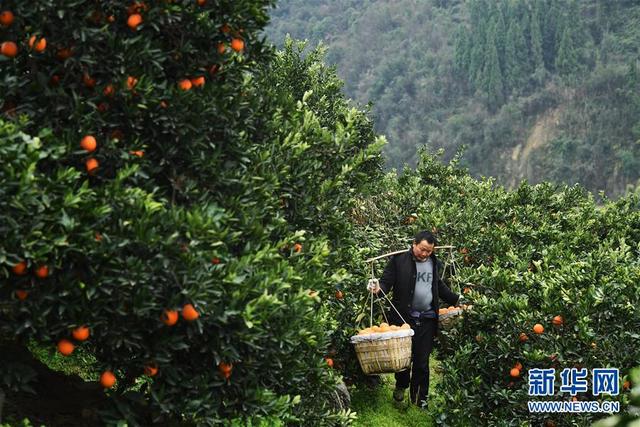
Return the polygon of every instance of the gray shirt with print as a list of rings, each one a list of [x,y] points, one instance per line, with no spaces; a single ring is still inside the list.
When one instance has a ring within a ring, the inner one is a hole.
[[[412,305],[412,311],[426,312],[433,309],[431,306],[433,298],[432,292],[433,270],[433,262],[431,258],[427,258],[427,260],[423,262],[416,262],[416,279],[415,288]]]

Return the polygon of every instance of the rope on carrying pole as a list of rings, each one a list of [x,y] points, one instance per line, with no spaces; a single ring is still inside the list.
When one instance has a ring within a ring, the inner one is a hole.
[[[385,298],[401,319],[403,323],[407,323],[386,294],[379,286],[379,292],[381,292]],[[373,325],[373,313],[374,297],[373,292],[370,292],[371,297],[370,320],[370,327],[374,326]],[[389,323],[383,306],[380,298],[378,297],[377,301],[378,301],[381,307],[382,312],[386,322]],[[371,278],[375,280],[375,274],[373,261],[370,262],[371,270]],[[392,254],[405,252],[406,250],[402,251],[391,253]],[[378,257],[375,259],[379,259],[382,257]],[[385,255],[386,256],[390,254]]]
[[[370,316],[370,327],[374,326],[373,325],[373,312],[374,300],[374,296],[372,292],[370,292],[371,307]]]
[[[389,298],[384,292],[381,287],[380,290],[385,298],[401,319],[403,323],[407,323],[405,320],[393,304]],[[383,309],[383,313],[384,315],[384,311]],[[386,316],[385,314],[385,318],[386,320]]]

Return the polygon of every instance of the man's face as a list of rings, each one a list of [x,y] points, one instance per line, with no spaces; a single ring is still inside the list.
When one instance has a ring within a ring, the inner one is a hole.
[[[424,261],[432,255],[434,248],[434,244],[430,243],[423,239],[420,243],[413,243],[412,247],[413,253],[415,257],[418,261]]]

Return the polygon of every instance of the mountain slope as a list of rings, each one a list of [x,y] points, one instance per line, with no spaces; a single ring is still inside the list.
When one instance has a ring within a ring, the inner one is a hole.
[[[296,38],[309,40],[312,47],[321,42],[327,45],[326,63],[334,64],[345,83],[344,90],[349,97],[361,104],[371,103],[377,130],[387,136],[389,144],[385,152],[388,166],[398,168],[405,164],[415,165],[417,147],[425,144],[432,150],[443,149],[448,160],[464,145],[464,162],[472,174],[496,176],[503,184],[512,185],[522,180],[580,183],[595,192],[602,190],[610,196],[619,195],[639,179],[640,97],[637,60],[640,43],[640,6],[631,1],[608,2],[555,0],[498,2],[437,0],[424,1],[282,0],[271,14],[272,20],[266,34],[273,43],[280,45],[287,33]],[[514,156],[537,131],[547,136],[537,145],[530,145],[526,157]],[[548,116],[555,116],[552,129],[548,129]]]

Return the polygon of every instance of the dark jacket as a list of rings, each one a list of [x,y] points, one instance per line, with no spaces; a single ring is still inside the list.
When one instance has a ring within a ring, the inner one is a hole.
[[[380,280],[380,286],[385,294],[393,289],[393,295],[392,302],[403,318],[408,321],[411,306],[415,289],[416,271],[415,258],[410,247],[408,251],[397,255],[391,258],[387,264]],[[432,259],[434,268],[432,287],[432,294],[433,296],[432,305],[437,315],[439,307],[439,299],[441,298],[450,305],[456,305],[460,296],[453,292],[446,286],[442,280],[443,267],[441,262],[432,254],[430,258]],[[389,315],[390,324],[402,325],[402,321],[396,312],[391,307]]]

